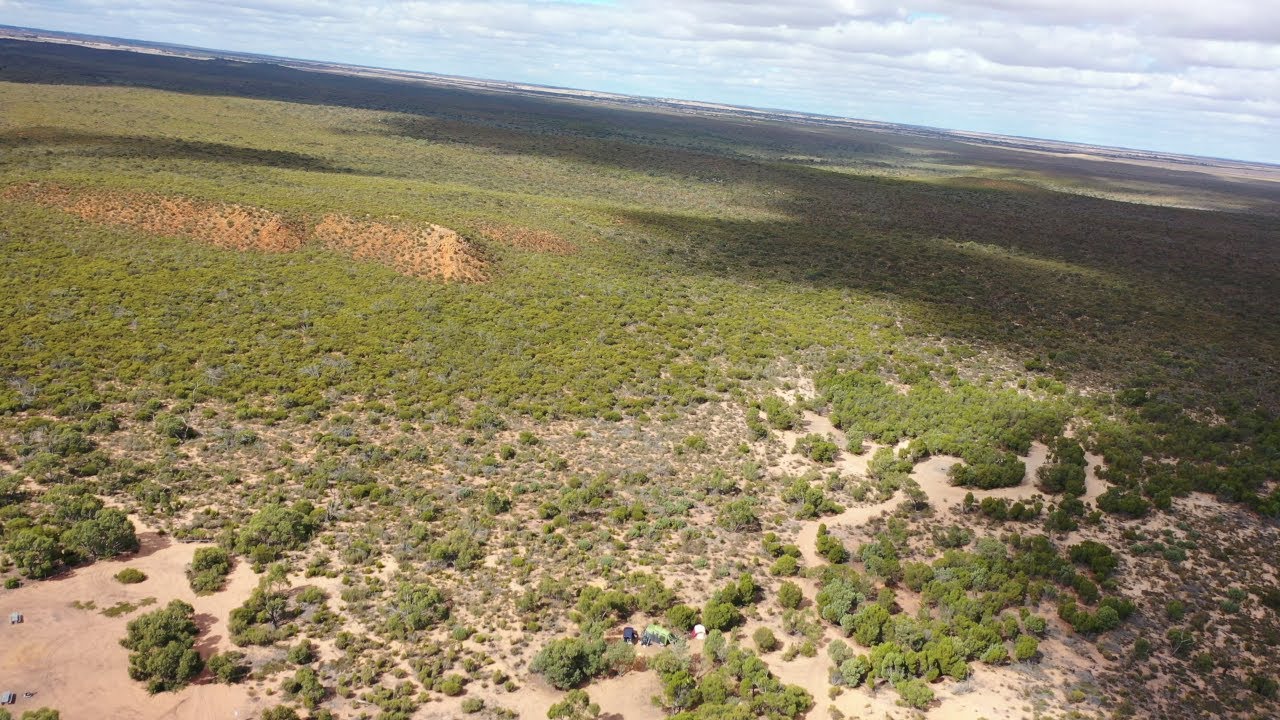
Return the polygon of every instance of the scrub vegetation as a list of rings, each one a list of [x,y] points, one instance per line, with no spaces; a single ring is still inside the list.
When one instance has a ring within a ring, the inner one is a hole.
[[[264,717],[572,717],[783,718],[957,712],[1006,707],[1004,718],[1275,716],[1280,589],[1276,582],[1280,479],[1280,184],[1197,169],[1030,153],[946,137],[605,104],[283,68],[1,41],[0,74],[0,544],[11,605],[51,577],[97,569],[121,593],[137,584],[160,609],[113,621],[130,658],[119,672],[150,693],[199,693],[228,683]],[[629,646],[621,630],[654,623],[675,632],[670,646]],[[188,547],[182,561],[149,564],[145,535]],[[40,697],[74,716],[71,694]],[[221,597],[227,610],[212,618],[195,609]]]

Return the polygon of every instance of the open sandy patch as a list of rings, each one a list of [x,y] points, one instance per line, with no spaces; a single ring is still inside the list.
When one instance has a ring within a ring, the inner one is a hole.
[[[128,651],[118,644],[130,620],[179,598],[193,605],[202,631],[196,646],[203,657],[231,648],[226,625],[230,610],[242,604],[257,582],[247,563],[238,563],[221,592],[198,598],[186,581],[185,570],[199,544],[173,544],[167,537],[139,527],[142,547],[137,554],[78,568],[46,581],[30,582],[0,596],[0,613],[23,612],[26,621],[15,625],[5,624],[0,649],[0,691],[14,691],[18,697],[15,714],[45,706],[58,709],[64,718],[110,718],[124,720],[256,717],[267,704],[248,694],[249,686],[211,683],[205,675],[180,692],[149,695],[143,684],[128,677]],[[124,567],[138,568],[149,576],[143,583],[123,585],[112,577]],[[153,597],[155,602],[117,617],[107,617],[101,611],[123,601],[138,605]]]

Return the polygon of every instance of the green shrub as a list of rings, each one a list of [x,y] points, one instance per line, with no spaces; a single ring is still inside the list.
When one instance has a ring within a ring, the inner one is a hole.
[[[697,609],[687,605],[676,605],[667,610],[665,616],[667,623],[678,630],[689,631],[700,621],[701,614]]]
[[[450,606],[443,593],[433,586],[425,583],[401,582],[397,587],[384,622],[384,629],[392,638],[405,639],[417,633],[433,627],[450,616]]]
[[[1033,659],[1037,654],[1039,650],[1039,644],[1037,639],[1033,636],[1024,634],[1017,637],[1015,641],[1013,657],[1016,661],[1023,662]]]
[[[770,574],[777,576],[783,576],[788,577],[796,575],[799,571],[799,563],[795,558],[789,555],[784,555],[777,560],[770,568]]]
[[[166,413],[160,413],[155,416],[153,424],[158,434],[164,437],[179,440],[186,440],[196,437],[196,433],[182,418]]]
[[[213,676],[220,682],[227,684],[232,684],[238,682],[248,675],[250,669],[245,660],[245,655],[237,651],[230,651],[214,654],[207,660],[207,666]]]
[[[738,625],[742,620],[742,616],[734,605],[724,602],[711,602],[705,607],[702,617],[704,626],[711,630],[728,630]]]
[[[928,707],[933,701],[935,697],[933,692],[927,684],[918,679],[913,678],[894,682],[894,688],[907,706],[922,710]]]
[[[602,671],[606,644],[600,639],[585,640],[578,638],[560,638],[552,641],[542,648],[530,664],[530,671],[543,675],[552,686],[561,690],[567,690],[582,684]]]
[[[793,609],[798,608],[803,601],[803,593],[800,587],[796,584],[789,581],[785,581],[779,587],[777,594],[777,599],[780,606],[785,609]]]
[[[146,682],[149,693],[181,689],[203,669],[204,665],[194,646],[199,630],[194,621],[194,607],[184,602],[174,599],[165,608],[145,614],[129,622],[126,637],[119,642],[129,651],[129,674],[132,679]]]
[[[322,683],[318,674],[312,668],[304,667],[298,669],[292,677],[284,680],[281,686],[282,691],[288,696],[298,701],[309,710],[314,710],[329,695],[329,690]]]
[[[125,568],[116,574],[114,577],[117,581],[123,584],[134,584],[143,582],[147,579],[147,575],[143,572],[135,568]]]
[[[772,631],[772,630],[766,627],[759,627],[753,633],[752,638],[759,652],[767,654],[776,650],[780,645],[779,641]]]
[[[601,713],[598,705],[592,703],[586,691],[574,689],[569,691],[561,701],[552,705],[547,712],[547,720],[589,720],[596,717]]]
[[[760,521],[755,511],[756,503],[750,498],[741,498],[726,503],[720,510],[717,517],[717,524],[723,528],[735,532],[745,532],[759,529]]]
[[[1257,674],[1250,674],[1248,681],[1248,686],[1256,693],[1268,699],[1275,699],[1280,691],[1280,684],[1275,677],[1267,675]]]
[[[298,665],[305,665],[314,662],[317,658],[317,648],[315,644],[308,639],[304,639],[294,646],[290,648],[286,656],[288,662]]]
[[[221,590],[225,582],[225,578],[231,572],[231,557],[227,551],[219,547],[202,547],[195,551],[191,565],[187,568],[187,575],[191,588],[198,594],[203,595],[212,593]]]
[[[461,695],[465,688],[465,678],[457,674],[449,674],[440,681],[439,686],[439,691],[445,695],[450,697]]]
[[[797,439],[792,451],[819,463],[827,464],[834,461],[839,451],[839,446],[827,437],[816,434],[808,434]]]

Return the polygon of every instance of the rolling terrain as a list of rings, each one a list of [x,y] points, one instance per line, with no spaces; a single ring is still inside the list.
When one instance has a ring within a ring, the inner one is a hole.
[[[0,684],[19,692],[18,711],[55,707],[65,717],[297,717],[948,718],[1273,717],[1280,713],[1275,655],[1280,644],[1280,168],[1266,165],[964,133],[800,114],[343,66],[8,29],[0,40],[0,481],[1,611],[25,613],[0,646]],[[673,645],[627,646],[621,631],[656,624],[675,631]]]

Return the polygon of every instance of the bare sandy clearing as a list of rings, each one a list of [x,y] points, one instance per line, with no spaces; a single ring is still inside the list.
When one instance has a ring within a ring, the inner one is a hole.
[[[203,657],[230,648],[226,621],[231,609],[241,604],[257,582],[246,563],[237,564],[224,590],[211,596],[197,597],[186,582],[185,570],[199,544],[175,544],[151,531],[139,532],[142,549],[137,555],[99,562],[46,581],[32,582],[0,596],[0,612],[24,612],[25,623],[5,626],[0,656],[0,683],[20,696],[15,710],[23,711],[45,706],[58,708],[64,718],[183,719],[253,717],[267,705],[248,695],[249,685],[227,686],[203,679],[179,692],[148,695],[143,684],[128,678],[128,651],[119,644],[129,620],[178,598],[192,604],[203,632],[196,644]],[[155,598],[156,603],[113,619],[102,614],[102,610],[121,602],[137,603],[146,598]],[[112,577],[126,566],[146,572],[148,579],[140,584],[122,585]],[[91,610],[71,606],[75,601],[95,603]],[[22,697],[28,691],[36,693],[33,698]]]

